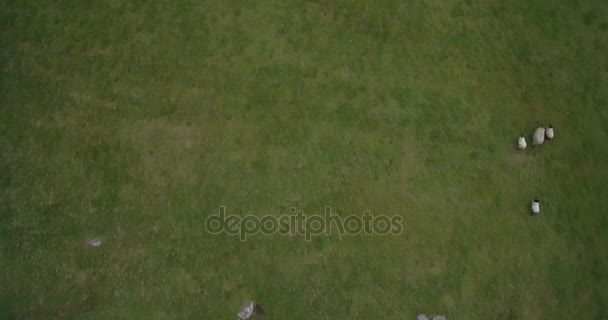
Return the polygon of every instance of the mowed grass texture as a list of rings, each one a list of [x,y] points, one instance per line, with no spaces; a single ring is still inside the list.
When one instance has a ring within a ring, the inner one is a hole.
[[[233,319],[243,303],[254,298],[266,311],[265,319],[414,319],[417,313],[446,314],[449,319],[608,319],[608,188],[608,57],[608,5],[603,0],[575,1],[298,1],[7,1],[0,1],[0,319]],[[318,236],[308,243],[301,237],[255,235],[242,243],[237,237],[207,234],[204,221],[222,204],[229,214],[281,215],[294,206],[308,214],[321,214],[327,204],[341,215],[371,213],[403,216],[403,233],[398,236]],[[557,138],[539,148],[518,152],[515,141],[521,132],[530,137],[537,124],[554,125]],[[529,217],[529,203],[537,195],[541,200],[542,214]],[[104,242],[99,248],[88,247],[85,240],[100,236]]]

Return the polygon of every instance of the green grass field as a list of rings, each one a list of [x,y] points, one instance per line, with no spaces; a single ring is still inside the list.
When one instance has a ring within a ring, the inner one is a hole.
[[[604,1],[523,0],[327,1],[149,1],[1,0],[0,9],[0,319],[234,319],[242,304],[253,298],[265,308],[265,319],[415,319],[417,313],[444,314],[450,319],[608,319],[608,3]],[[341,214],[402,215],[404,232],[398,236],[319,236],[308,242],[301,237],[254,235],[244,242],[230,235],[212,235],[205,231],[205,219],[224,205],[230,214],[281,215],[293,207],[318,215],[327,204]],[[557,138],[539,148],[516,151],[515,144],[520,132],[530,136],[537,124],[554,125]],[[541,199],[542,213],[531,218],[528,205],[536,195]],[[88,247],[85,242],[96,235],[105,241],[99,248]]]

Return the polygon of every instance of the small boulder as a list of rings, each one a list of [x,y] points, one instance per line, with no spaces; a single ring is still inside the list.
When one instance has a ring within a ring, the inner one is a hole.
[[[87,245],[93,247],[97,247],[101,246],[102,242],[102,240],[101,239],[96,237],[96,238],[89,239],[87,242]]]
[[[251,320],[255,318],[260,315],[264,314],[264,312],[259,304],[258,304],[253,301],[252,301],[245,305],[237,315],[237,319],[240,320]]]

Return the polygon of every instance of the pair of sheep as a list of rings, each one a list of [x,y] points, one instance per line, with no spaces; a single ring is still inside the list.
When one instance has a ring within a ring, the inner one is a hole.
[[[543,144],[545,139],[550,140],[554,138],[554,129],[550,123],[549,128],[544,128],[542,125],[536,129],[533,135],[533,146],[535,146]],[[531,210],[533,215],[540,213],[540,201],[536,197],[531,204]],[[522,133],[518,140],[518,149],[523,150],[527,147],[527,143]]]
[[[554,129],[550,123],[549,128],[544,128],[542,125],[537,128],[534,133],[532,139],[533,146],[535,146],[543,144],[545,139],[549,140],[553,139],[554,135]],[[527,143],[523,134],[518,138],[518,149],[523,150],[527,147]]]

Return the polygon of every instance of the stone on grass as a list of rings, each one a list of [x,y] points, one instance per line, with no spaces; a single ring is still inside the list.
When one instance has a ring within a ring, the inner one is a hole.
[[[417,320],[429,320],[427,316],[424,314],[419,314],[416,319]]]
[[[240,320],[248,320],[255,319],[257,315],[258,316],[263,314],[264,313],[260,305],[259,305],[253,301],[251,301],[243,307],[239,313],[238,312],[237,319]]]
[[[87,245],[94,247],[98,247],[102,244],[102,240],[99,238],[93,238],[87,241]]]

